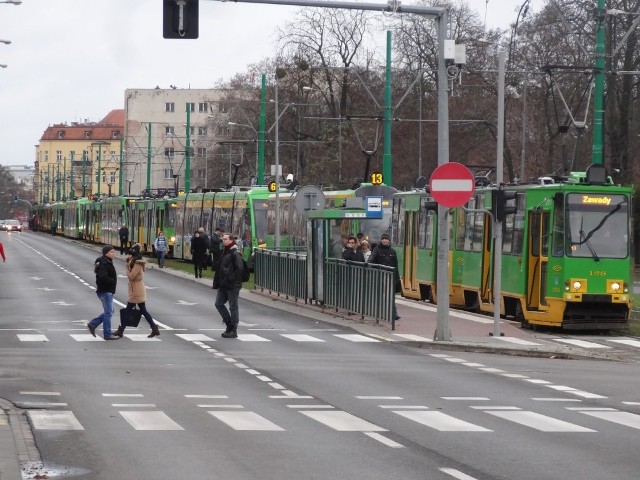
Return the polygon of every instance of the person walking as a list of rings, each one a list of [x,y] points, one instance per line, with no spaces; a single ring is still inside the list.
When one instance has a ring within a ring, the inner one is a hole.
[[[206,247],[206,251],[203,260],[202,266],[203,270],[207,270],[208,265],[210,264],[211,246],[211,238],[205,231],[204,227],[199,227],[198,231],[200,234],[201,238],[203,238],[205,242]]]
[[[242,284],[243,259],[231,234],[227,233],[222,235],[223,252],[219,267],[216,271],[214,279],[214,287],[218,290],[215,303],[215,306],[222,318],[223,322],[226,326],[226,330],[222,335],[223,338],[237,338],[237,330],[239,322],[239,313],[238,304],[239,294]],[[228,310],[225,304],[229,304]]]
[[[395,300],[395,293],[401,292],[401,286],[398,268],[398,264],[396,252],[391,246],[390,236],[386,233],[381,235],[380,243],[374,249],[369,258],[369,263],[382,265],[394,268],[394,293],[392,307],[392,316],[395,321],[401,318],[398,315]]]
[[[363,251],[358,247],[357,242],[355,237],[349,236],[347,240],[347,245],[345,249],[342,253],[342,258],[348,261],[365,262]]]
[[[200,232],[196,231],[191,239],[191,250],[192,260],[194,267],[195,278],[202,278],[202,270],[203,262],[205,258],[206,254],[206,243],[204,239],[200,234]]]
[[[148,336],[149,339],[160,335],[159,328],[146,308],[146,289],[144,283],[144,274],[146,263],[141,253],[141,245],[137,243],[131,247],[126,264],[126,272],[128,279],[128,296],[126,310],[128,317],[136,306],[137,306],[144,317],[151,327],[151,332]],[[126,325],[120,324],[114,335],[122,338]]]
[[[53,219],[50,225],[50,232],[52,236],[56,236],[58,224],[57,220]]]
[[[157,237],[154,242],[154,246],[156,254],[158,261],[159,268],[164,268],[164,261],[167,249],[167,244],[166,239],[163,233],[163,231],[159,231]]]
[[[3,245],[0,241],[0,255],[2,258],[3,263],[6,262],[6,258]]]
[[[127,224],[122,224],[121,228],[118,231],[119,238],[120,242],[120,255],[124,254],[128,244],[129,236],[129,231],[126,225]]]
[[[96,284],[97,288],[96,293],[102,304],[103,309],[103,313],[99,315],[90,321],[87,326],[91,334],[96,337],[95,329],[102,323],[103,325],[103,336],[105,340],[116,340],[120,338],[111,332],[111,319],[114,311],[113,302],[113,297],[116,291],[117,280],[117,276],[113,261],[116,251],[112,245],[105,245],[102,249],[102,256],[96,259],[94,266],[94,270],[96,275]]]

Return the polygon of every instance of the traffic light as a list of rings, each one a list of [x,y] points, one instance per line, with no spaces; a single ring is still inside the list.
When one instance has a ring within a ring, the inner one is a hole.
[[[14,195],[13,203],[17,203],[19,199],[18,195]]]
[[[163,0],[163,38],[168,39],[197,39],[199,35],[199,0]]]
[[[493,213],[495,217],[495,220],[500,222],[505,221],[506,215],[515,213],[517,208],[516,199],[517,195],[517,191],[506,191],[501,188],[500,189],[492,191],[493,209]]]

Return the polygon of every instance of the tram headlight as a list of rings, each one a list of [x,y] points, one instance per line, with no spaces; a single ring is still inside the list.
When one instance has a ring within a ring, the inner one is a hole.
[[[586,293],[587,289],[587,283],[586,279],[570,279],[565,282],[565,290],[574,293]]]
[[[580,290],[582,286],[581,282],[579,281],[573,281],[572,286],[573,290]]]
[[[628,289],[627,283],[621,280],[607,280],[607,293],[614,294],[627,293]]]
[[[620,290],[620,284],[617,282],[613,282],[611,285],[611,289],[616,292]]]

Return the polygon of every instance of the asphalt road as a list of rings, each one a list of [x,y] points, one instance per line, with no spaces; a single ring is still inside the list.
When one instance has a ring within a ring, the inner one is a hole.
[[[147,339],[148,326],[127,330],[125,339],[107,342],[91,337],[84,324],[101,310],[93,289],[93,260],[99,255],[95,250],[58,237],[26,233],[0,236],[10,260],[0,266],[0,395],[26,411],[40,455],[51,478],[132,479],[222,478],[231,480],[258,479],[400,479],[459,480],[535,479],[628,480],[638,476],[637,438],[640,427],[640,382],[635,365],[612,362],[507,357],[473,353],[438,352],[400,347],[277,309],[241,300],[240,339],[221,340],[222,324],[213,306],[214,292],[200,284],[153,269],[146,273],[149,311],[162,326],[160,338]],[[120,278],[116,300],[126,302],[126,278]],[[118,257],[115,268],[122,274],[125,266]]]

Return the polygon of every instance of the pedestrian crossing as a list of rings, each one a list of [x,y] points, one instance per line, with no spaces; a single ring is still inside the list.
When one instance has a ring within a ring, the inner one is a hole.
[[[386,337],[357,334],[336,333],[335,329],[320,329],[316,331],[302,330],[294,332],[276,329],[248,329],[238,334],[238,341],[243,342],[266,343],[283,340],[295,343],[325,343],[334,339],[351,343],[380,343],[415,342],[428,343],[434,341],[430,338],[414,334],[393,333]],[[208,329],[203,333],[180,333],[174,330],[160,330],[164,333],[159,337],[148,338],[148,333],[135,333],[140,330],[129,327],[123,339],[135,342],[159,342],[171,335],[190,342],[216,342],[218,334],[223,329]],[[640,340],[624,337],[601,338],[598,341],[566,338],[553,338],[548,341],[564,345],[569,345],[585,349],[598,350],[609,350],[622,347],[640,350]],[[23,329],[17,333],[13,333],[20,342],[31,343],[44,343],[49,342],[60,334],[68,335],[73,340],[79,342],[101,342],[105,340],[100,336],[94,337],[83,328],[81,333],[64,331],[25,333]],[[495,337],[501,342],[519,345],[534,346],[541,346],[545,344],[538,342],[534,342],[513,337]],[[2,334],[12,333],[5,330]]]
[[[335,329],[319,329],[315,330],[303,329],[298,330],[249,328],[239,333],[238,341],[248,343],[266,343],[283,340],[295,343],[325,343],[333,339],[337,339],[351,343],[394,343],[407,342],[429,343],[434,340],[425,336],[414,334],[392,333],[385,336],[360,334],[356,333],[340,333]],[[553,343],[572,346],[595,351],[608,351],[618,348],[636,349],[640,350],[640,340],[627,337],[597,337],[597,339],[555,338],[546,339],[545,343],[504,336],[494,338],[502,343],[533,347]],[[60,334],[68,335],[73,340],[79,342],[101,342],[105,340],[100,336],[94,337],[83,328],[78,328],[83,333],[78,333],[60,330],[43,332],[35,329],[23,329],[11,331],[7,330],[1,331],[2,336],[12,332],[20,342],[31,343],[44,343],[49,342]],[[148,332],[137,334],[140,330],[130,327],[125,333],[124,340],[139,342],[160,342],[171,334],[189,342],[213,342],[218,341],[218,334],[223,329],[202,329],[200,333],[181,333],[182,331],[169,329],[160,331],[164,334],[160,337],[148,338]]]
[[[509,425],[545,433],[594,434],[611,426],[640,431],[640,414],[608,407],[565,406],[560,402],[552,415],[513,405],[492,404],[492,400],[486,397],[439,397],[444,401],[458,404],[465,400],[467,405],[451,408],[439,404],[437,408],[431,408],[427,405],[403,405],[404,399],[400,396],[354,396],[360,402],[369,402],[370,409],[366,419],[328,404],[319,404],[311,397],[298,396],[291,404],[286,401],[280,404],[286,414],[299,416],[338,433],[345,432],[362,433],[388,447],[399,448],[404,446],[389,438],[388,415],[392,415],[433,434],[441,433],[454,434],[500,434],[503,430],[502,425]],[[234,432],[285,432],[300,429],[299,424],[288,422],[288,429],[259,413],[248,409],[226,394],[184,394],[184,404],[179,406],[181,413],[187,408],[203,410],[215,425],[221,425]],[[137,431],[160,432],[189,430],[190,426],[178,423],[170,414],[158,407],[166,400],[159,398],[148,402],[143,394],[131,393],[103,393],[102,397],[108,401],[124,424]],[[89,423],[82,425],[67,402],[50,403],[47,409],[35,409],[36,402],[18,402],[33,405],[27,412],[34,430],[51,431],[80,431],[92,428]],[[20,392],[24,397],[53,395],[60,396],[60,392]],[[591,419],[587,425],[581,424],[580,415]],[[171,407],[176,409],[175,400],[170,400]],[[570,419],[559,418],[569,414]],[[488,418],[498,419],[497,424]],[[311,398],[307,402],[301,398]],[[559,399],[543,399],[549,401]]]

